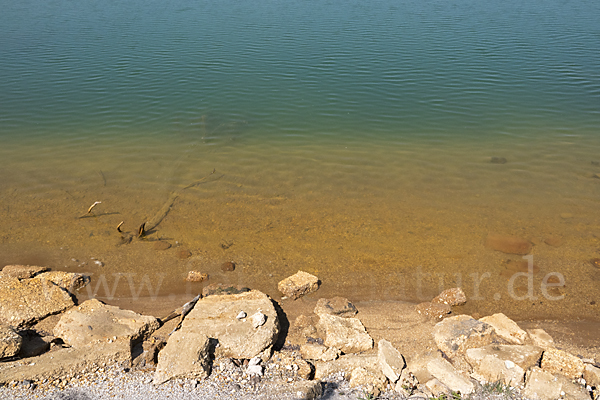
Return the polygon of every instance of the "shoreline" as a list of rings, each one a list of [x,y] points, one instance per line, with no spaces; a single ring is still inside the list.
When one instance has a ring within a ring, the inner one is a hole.
[[[109,305],[94,299],[74,302],[67,291],[85,287],[90,280],[82,275],[49,270],[45,267],[11,266],[0,274],[3,290],[1,301],[5,343],[18,340],[17,358],[0,361],[0,378],[5,386],[0,392],[26,396],[33,389],[37,395],[47,396],[91,396],[126,398],[132,389],[153,400],[173,391],[180,398],[202,398],[230,393],[233,398],[292,398],[302,391],[300,398],[313,399],[330,389],[329,399],[357,399],[361,393],[385,399],[403,399],[414,393],[438,394],[451,389],[482,396],[490,387],[480,364],[467,351],[501,351],[514,367],[514,351],[532,352],[517,376],[502,384],[507,399],[518,399],[520,391],[535,391],[527,374],[547,374],[554,372],[580,379],[588,368],[600,377],[600,341],[593,326],[586,332],[582,321],[572,322],[573,326],[555,321],[531,321],[516,323],[500,313],[476,319],[461,312],[468,299],[459,287],[445,290],[429,302],[418,304],[396,301],[359,301],[355,303],[340,297],[327,299],[320,295],[317,277],[302,271],[280,282],[278,288],[284,296],[276,300],[259,291],[231,286],[214,286],[187,306],[173,296],[166,302],[146,302],[145,312],[138,314],[128,304]],[[559,387],[570,393],[582,392],[579,381],[567,382],[563,376]],[[22,309],[23,304],[32,307],[35,298],[45,298],[43,308]],[[577,373],[562,369],[561,362],[576,363]],[[205,350],[196,355],[196,338],[200,338]],[[36,320],[30,320],[32,312],[43,312]],[[13,328],[7,327],[6,318],[11,315]],[[36,351],[28,356],[19,352],[22,344],[25,352]],[[570,361],[553,361],[556,354]],[[592,387],[600,386],[592,373]],[[400,362],[396,373],[388,369]],[[169,311],[176,318],[164,318]],[[48,345],[39,348],[40,339]],[[192,362],[188,367],[185,363],[189,356]],[[31,300],[20,302],[21,295]],[[49,307],[59,306],[58,313]],[[159,314],[162,322],[151,315]],[[462,350],[463,343],[471,343]]]

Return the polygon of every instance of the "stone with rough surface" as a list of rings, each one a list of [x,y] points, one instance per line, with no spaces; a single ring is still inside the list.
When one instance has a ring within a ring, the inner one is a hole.
[[[51,282],[64,289],[71,293],[73,293],[78,290],[84,287],[89,283],[91,278],[87,275],[79,273],[72,273],[60,271],[48,271],[37,276],[41,279],[44,279]]]
[[[465,315],[458,315],[460,316],[450,317],[436,324],[434,328],[434,339],[439,349],[451,358],[464,353],[468,349],[482,347],[487,345],[499,343],[499,339],[492,326],[483,322],[476,320],[469,316]]]
[[[584,368],[583,376],[589,386],[595,387],[599,389],[600,389],[600,368],[598,368],[592,365],[588,364],[586,364]]]
[[[273,399],[282,398],[287,398],[292,395],[295,400],[313,400],[321,398],[322,392],[322,385],[320,381],[316,380],[317,381],[300,381],[284,384],[286,385],[279,385],[271,389],[271,394]]]
[[[25,325],[31,324],[49,315],[55,314],[73,306],[74,304],[72,297],[66,290],[47,280],[36,277],[29,279],[20,280],[16,278],[4,276],[0,276],[0,322],[3,322],[13,327],[21,327]]]
[[[316,306],[313,313],[317,315],[322,314],[329,314],[338,316],[343,317],[352,317],[358,313],[356,308],[348,299],[340,297],[335,297],[331,299],[326,299],[322,298],[318,300]]]
[[[415,375],[406,368],[402,372],[400,379],[395,384],[394,390],[399,393],[405,397],[409,397],[411,393],[415,391],[419,384],[419,382]],[[436,378],[429,377],[428,380]]]
[[[564,376],[557,374],[553,375],[557,379],[561,386],[561,397],[564,399],[573,400],[591,400],[589,392],[581,385]]]
[[[467,300],[466,296],[462,289],[457,287],[458,288],[452,288],[445,290],[433,299],[431,303],[435,303],[446,304],[452,306],[456,306],[465,304]]]
[[[202,282],[209,279],[209,274],[198,271],[192,270],[187,272],[189,273],[188,274],[185,280],[189,282]]]
[[[350,387],[362,386],[366,388],[367,392],[372,392],[376,388],[380,389],[384,387],[386,379],[385,376],[380,373],[378,374],[361,367],[358,367],[351,371],[351,376],[349,381]]]
[[[210,371],[209,349],[210,350],[209,338],[202,334],[190,332],[183,332],[179,330],[170,335],[166,345],[159,354],[158,359],[158,364],[154,375],[153,384],[158,385],[175,378],[202,379],[207,378]]]
[[[320,361],[332,361],[336,359],[340,356],[340,350],[332,348],[329,348],[323,345],[315,344],[309,344],[307,343],[300,346],[300,352],[304,359]]]
[[[238,359],[249,359],[258,356],[266,360],[271,354],[272,348],[279,334],[279,323],[277,313],[270,298],[265,294],[256,290],[247,292],[228,295],[213,295],[199,300],[183,321],[181,329],[184,333],[191,332],[203,334],[210,338],[217,339],[219,343],[215,353],[219,357],[230,357]],[[240,319],[235,318],[243,311],[250,315],[254,315],[259,312],[264,315],[265,321],[261,326],[254,327],[252,318]]]
[[[54,335],[61,338],[64,342],[74,347],[83,347],[92,343],[122,341],[130,343],[143,339],[159,328],[159,323],[155,317],[141,315],[129,310],[122,310],[118,307],[106,305],[95,299],[84,301],[80,306],[71,309],[63,314],[54,329]]]
[[[499,381],[509,386],[516,387],[524,383],[525,370],[513,362],[508,360],[504,360],[489,354],[483,357],[474,367],[471,376],[473,377],[482,383],[493,383]],[[469,349],[467,352],[475,349]]]
[[[325,332],[325,346],[336,348],[345,353],[356,353],[369,350],[373,347],[373,340],[369,335],[361,322],[358,318],[344,318],[321,313],[317,328]]]
[[[17,355],[19,353],[23,341],[21,336],[14,331],[10,326],[2,323],[0,323],[0,359]]]
[[[48,267],[39,266],[19,265],[6,265],[1,272],[2,275],[16,278],[20,279],[24,279],[31,278],[40,273],[44,272],[49,271]]]
[[[460,392],[463,396],[472,393],[475,389],[475,385],[467,378],[461,374],[447,361],[443,359],[437,359],[427,362],[427,369],[431,375],[438,379],[442,383],[455,392]]]
[[[431,379],[425,383],[425,387],[430,391],[435,398],[439,398],[443,396],[446,398],[450,395],[450,391],[448,387],[435,378],[434,378],[432,379]]]
[[[529,338],[533,344],[542,348],[545,349],[555,348],[554,342],[552,337],[548,333],[542,329],[528,329],[527,331]]]
[[[466,350],[466,359],[473,368],[477,367],[485,357],[490,356],[498,359],[504,362],[509,361],[519,366],[524,370],[527,370],[534,366],[538,366],[543,350],[539,347],[526,345],[522,346],[516,345],[491,345],[480,348],[474,348]]]
[[[315,362],[315,379],[322,379],[332,374],[342,372],[346,374],[359,367],[370,371],[373,373],[378,373],[384,376],[381,370],[377,356],[369,354],[352,354],[348,355],[343,355],[334,361],[328,362]]]
[[[548,349],[544,351],[541,362],[541,367],[545,372],[561,374],[571,379],[576,379],[582,376],[584,368],[584,363],[577,357],[564,351],[556,349]]]
[[[451,313],[451,308],[449,304],[439,303],[425,302],[418,304],[415,308],[416,312],[429,318],[436,320],[442,319],[442,318]]]
[[[314,292],[319,289],[319,279],[315,276],[303,271],[298,271],[297,273],[283,280],[278,283],[278,290],[285,296],[293,299],[297,299],[309,293]]]
[[[258,311],[250,317],[251,323],[252,321],[252,326],[256,329],[265,324],[267,318],[262,312]]]
[[[487,237],[485,243],[486,247],[490,248],[494,250],[509,254],[526,255],[531,251],[532,247],[532,243],[525,239],[517,237],[490,233]]]
[[[523,393],[526,397],[535,400],[555,400],[560,398],[562,385],[560,383],[553,375],[547,372],[543,371],[536,367],[527,373],[526,384]]]
[[[54,380],[58,377],[65,379],[95,371],[100,367],[111,366],[129,367],[131,360],[131,347],[128,343],[120,342],[113,343],[101,343],[80,348],[63,348],[47,352],[36,357],[32,357],[25,360],[0,363],[0,384],[6,384],[12,381],[20,381],[31,380],[37,382],[47,379]]]
[[[506,341],[511,344],[520,345],[524,344],[527,339],[527,333],[523,330],[512,320],[500,313],[499,313],[484,317],[479,320],[492,326],[495,330],[497,335]]]
[[[403,357],[397,349],[396,350],[389,341],[383,339],[378,342],[378,358],[383,373],[393,384],[399,379],[402,372],[406,365]]]

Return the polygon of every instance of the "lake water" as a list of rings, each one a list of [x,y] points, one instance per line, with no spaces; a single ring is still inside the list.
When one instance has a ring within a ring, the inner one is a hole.
[[[376,299],[424,301],[446,288],[461,285],[471,299],[463,311],[481,314],[498,310],[517,318],[600,319],[600,268],[589,260],[600,257],[600,93],[600,3],[596,1],[370,1],[88,1],[0,1],[0,266],[8,263],[41,264],[94,275],[88,294],[108,301],[177,299],[199,291],[205,283],[234,283],[258,288],[278,299],[277,282],[301,269],[316,275],[323,281],[317,296],[343,295],[353,300]],[[513,278],[522,256],[500,253],[483,246],[488,232],[517,236],[533,241],[534,275]],[[189,284],[182,281],[190,269],[210,273],[209,282]],[[142,239],[135,237],[141,223],[154,219],[160,223]],[[221,272],[222,262],[236,262],[235,272]],[[157,250],[164,241],[173,247]],[[88,215],[88,206],[101,201]]]

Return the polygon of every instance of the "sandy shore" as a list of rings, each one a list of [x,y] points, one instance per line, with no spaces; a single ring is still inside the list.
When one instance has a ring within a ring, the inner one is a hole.
[[[224,367],[216,359],[211,376],[205,381],[185,380],[175,380],[158,386],[152,385],[153,369],[134,371],[123,367],[101,368],[91,374],[78,376],[72,379],[47,382],[16,382],[0,388],[0,398],[23,399],[37,398],[51,400],[164,399],[300,399],[293,385],[301,385],[302,381],[282,382],[269,375],[269,363],[265,367],[265,376],[260,380],[253,380],[248,376]],[[358,310],[358,316],[376,343],[381,339],[389,340],[403,355],[408,363],[417,358],[438,351],[431,332],[437,320],[415,319],[415,304],[395,301],[361,301],[353,303]],[[554,338],[557,347],[582,358],[600,360],[600,338],[597,334],[600,329],[597,323],[585,321],[530,321],[517,321],[522,328],[543,328]],[[294,322],[299,315],[311,315],[320,296],[318,292],[296,300],[278,300],[285,317],[281,322],[282,330],[286,335],[285,343],[288,351],[301,343],[301,338],[295,335]],[[145,301],[141,298],[134,302],[127,299],[112,301],[113,305],[162,318],[182,304],[181,299],[168,297]],[[321,381],[324,399],[354,399],[367,398],[363,388],[350,388],[348,381],[340,375],[333,375]],[[480,387],[473,399],[519,399],[519,393],[492,394]],[[380,399],[403,399],[391,386],[380,394]],[[173,319],[160,329],[168,334],[173,328],[177,321]],[[44,321],[45,329],[49,331],[59,316],[55,316]],[[463,314],[463,307],[453,307],[453,315]],[[368,353],[377,353],[375,348]]]

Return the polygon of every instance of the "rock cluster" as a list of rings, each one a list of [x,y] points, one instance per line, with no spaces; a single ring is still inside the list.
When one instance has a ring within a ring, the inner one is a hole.
[[[446,358],[429,360],[426,369],[436,380],[435,384],[438,389],[440,383],[446,387],[446,394],[452,391],[459,392],[464,395],[472,393],[475,388],[475,381],[484,384],[499,382],[509,386],[519,388],[527,398],[547,400],[558,399],[562,394],[574,399],[589,399],[590,396],[585,387],[576,382],[594,382],[593,374],[600,369],[590,364],[585,364],[581,359],[564,351],[554,348],[551,337],[542,330],[524,331],[513,321],[500,313],[477,320],[469,316],[461,315],[447,318],[437,324],[434,329],[434,338],[439,349]],[[585,379],[584,372],[590,370],[590,376]]]
[[[547,400],[560,398],[590,399],[588,391],[600,389],[600,368],[556,347],[548,334],[540,329],[525,331],[502,313],[476,319],[463,314],[457,316],[418,314],[425,307],[418,305],[410,312],[431,325],[431,344],[438,349],[427,354],[404,356],[402,348],[392,343],[393,337],[380,337],[376,343],[363,322],[367,320],[349,300],[340,297],[319,300],[312,314],[298,316],[287,332],[283,331],[275,302],[265,294],[256,290],[224,290],[203,297],[199,296],[182,307],[179,320],[159,335],[168,326],[155,318],[120,309],[93,299],[74,306],[72,289],[87,279],[77,276],[54,274],[40,270],[31,272],[9,269],[10,274],[0,276],[3,284],[0,288],[0,356],[5,360],[0,365],[0,383],[63,378],[111,364],[154,371],[153,382],[157,386],[174,379],[186,379],[197,382],[225,372],[244,384],[253,385],[265,378],[281,384],[282,393],[294,393],[298,398],[313,399],[321,395],[323,388],[319,381],[332,376],[343,377],[352,388],[362,388],[374,396],[386,388],[393,388],[400,397],[418,396],[431,397],[451,396],[454,391],[466,397],[483,384],[495,383],[518,388],[527,398]],[[22,329],[50,314],[62,312],[50,335],[41,339],[43,345],[35,356],[27,358],[22,351],[24,336]],[[319,279],[301,272],[278,287],[290,298],[296,298],[315,289]],[[442,306],[451,312],[453,306],[464,304],[466,297],[458,287],[445,291],[428,303],[427,307]],[[51,302],[43,307],[30,306],[47,301]],[[430,317],[443,319],[435,324]],[[29,307],[18,307],[19,300]]]

